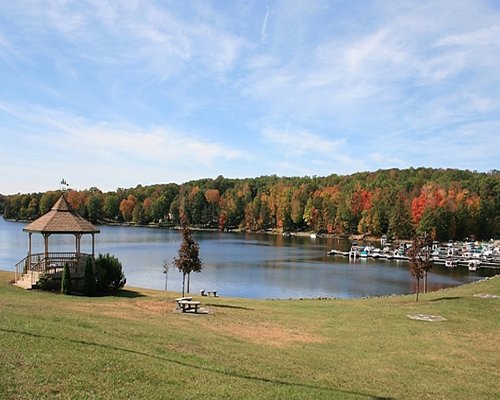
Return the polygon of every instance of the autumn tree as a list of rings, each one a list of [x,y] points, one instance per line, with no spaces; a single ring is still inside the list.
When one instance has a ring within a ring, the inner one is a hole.
[[[145,223],[169,220],[177,224],[184,214],[192,225],[225,229],[244,228],[250,230],[273,229],[294,230],[307,228],[316,231],[344,234],[360,233],[378,235],[386,234],[405,239],[413,237],[415,231],[419,233],[435,231],[439,239],[461,239],[473,235],[478,239],[488,239],[500,235],[500,172],[495,170],[488,173],[480,173],[453,169],[411,168],[402,170],[394,169],[357,173],[345,176],[331,175],[324,178],[263,176],[258,178],[230,179],[220,176],[215,179],[201,179],[180,185],[174,184],[143,186],[103,193],[94,188],[84,191],[70,190],[66,195],[69,202],[83,217],[94,221],[101,220]],[[49,211],[61,193],[54,191],[45,193],[20,194],[5,196],[3,210],[6,219],[33,219]]]
[[[427,273],[432,267],[432,262],[430,254],[432,239],[426,235],[423,237],[419,237],[415,236],[413,239],[412,244],[408,252],[410,269],[411,276],[416,280],[416,300],[418,303],[420,288],[420,280],[425,278],[424,285],[424,291],[428,290],[426,282],[427,277]]]
[[[137,203],[137,199],[134,195],[129,195],[127,198],[122,200],[119,207],[121,213],[125,222],[128,222],[132,220],[133,215],[133,211]]]
[[[83,192],[78,191],[74,190],[69,190],[65,195],[66,198],[71,207],[79,214],[85,218],[87,217],[87,211],[85,203],[86,201],[86,194]]]
[[[207,217],[209,226],[216,227],[218,223],[218,219],[220,210],[219,206],[221,197],[219,190],[215,189],[207,189],[204,195],[207,202]]]
[[[189,277],[192,272],[200,272],[202,268],[202,262],[199,256],[199,244],[193,240],[192,234],[184,218],[181,222],[181,229],[182,239],[180,247],[178,251],[178,257],[174,258],[174,266],[183,274],[182,289],[182,295],[184,298],[186,283],[186,275],[188,278],[187,292],[189,293]]]

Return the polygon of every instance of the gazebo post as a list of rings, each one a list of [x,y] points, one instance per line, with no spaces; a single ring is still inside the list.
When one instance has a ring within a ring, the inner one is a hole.
[[[28,258],[28,264],[30,269],[31,269],[32,261],[32,232],[29,232],[29,241]]]
[[[75,233],[76,251],[76,257],[78,258],[80,257],[81,247],[81,240],[82,234],[78,233]]]
[[[95,235],[96,234],[92,233],[92,258],[95,258]]]
[[[48,267],[48,258],[49,256],[48,245],[50,233],[43,233],[44,239],[44,272],[47,271]]]

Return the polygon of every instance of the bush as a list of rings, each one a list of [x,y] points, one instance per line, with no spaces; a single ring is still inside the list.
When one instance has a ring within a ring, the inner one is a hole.
[[[86,265],[85,267],[83,287],[83,293],[88,296],[94,296],[96,292],[96,279],[93,266],[92,260],[89,256],[86,261]]]
[[[126,284],[126,279],[122,271],[122,265],[118,259],[108,254],[104,255],[100,254],[96,260],[95,264],[96,268],[96,280],[97,290],[102,293],[104,293],[122,288]]]
[[[72,289],[72,285],[71,276],[68,264],[66,263],[65,262],[61,283],[61,292],[64,294],[68,294],[70,293]]]
[[[61,279],[54,278],[48,275],[44,275],[42,276],[41,276],[37,283],[37,287],[40,289],[50,291],[60,291],[61,289]]]

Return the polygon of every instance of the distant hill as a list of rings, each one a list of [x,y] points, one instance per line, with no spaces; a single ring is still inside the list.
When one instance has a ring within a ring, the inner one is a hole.
[[[104,193],[97,188],[80,191],[68,191],[66,195],[71,205],[83,216],[94,222],[104,221],[111,222],[177,224],[181,214],[185,215],[192,226],[222,230],[226,229],[294,231],[312,231],[343,235],[352,234],[380,235],[385,234],[399,238],[408,238],[417,233],[427,232],[440,240],[465,238],[488,239],[500,236],[500,172],[496,170],[486,173],[454,169],[410,168],[380,170],[373,172],[361,172],[344,176],[332,174],[326,177],[279,177],[275,175],[254,178],[232,179],[221,177],[190,181],[179,185],[174,183],[143,186]],[[34,219],[48,211],[60,195],[58,191],[53,192],[11,195],[2,198],[5,218],[13,219]]]

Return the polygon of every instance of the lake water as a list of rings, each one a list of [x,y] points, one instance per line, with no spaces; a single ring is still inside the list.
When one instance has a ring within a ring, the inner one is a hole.
[[[200,257],[203,263],[203,271],[191,275],[191,293],[199,294],[200,289],[217,290],[221,296],[256,298],[340,297],[345,298],[413,293],[416,281],[410,277],[408,263],[403,261],[379,261],[362,259],[354,262],[344,258],[327,256],[326,252],[332,248],[348,250],[348,241],[329,238],[286,237],[263,234],[207,232],[194,232],[194,238],[200,245]],[[181,237],[178,231],[144,227],[100,226],[101,233],[96,236],[96,252],[114,254],[122,263],[128,285],[156,289],[165,289],[164,260],[168,260],[171,266],[167,275],[168,290],[181,291],[182,275],[173,268],[172,261],[178,251]],[[0,269],[13,271],[15,264],[26,256],[28,247],[28,234],[22,231],[24,223],[6,221],[0,217]],[[494,274],[493,270],[480,269],[476,272],[470,272],[464,267],[450,269],[443,266],[434,266],[428,277],[429,291],[475,281]],[[49,251],[74,251],[74,235],[52,235],[49,240]],[[33,252],[43,252],[43,235],[33,234]],[[91,236],[82,237],[82,252],[91,253]]]

